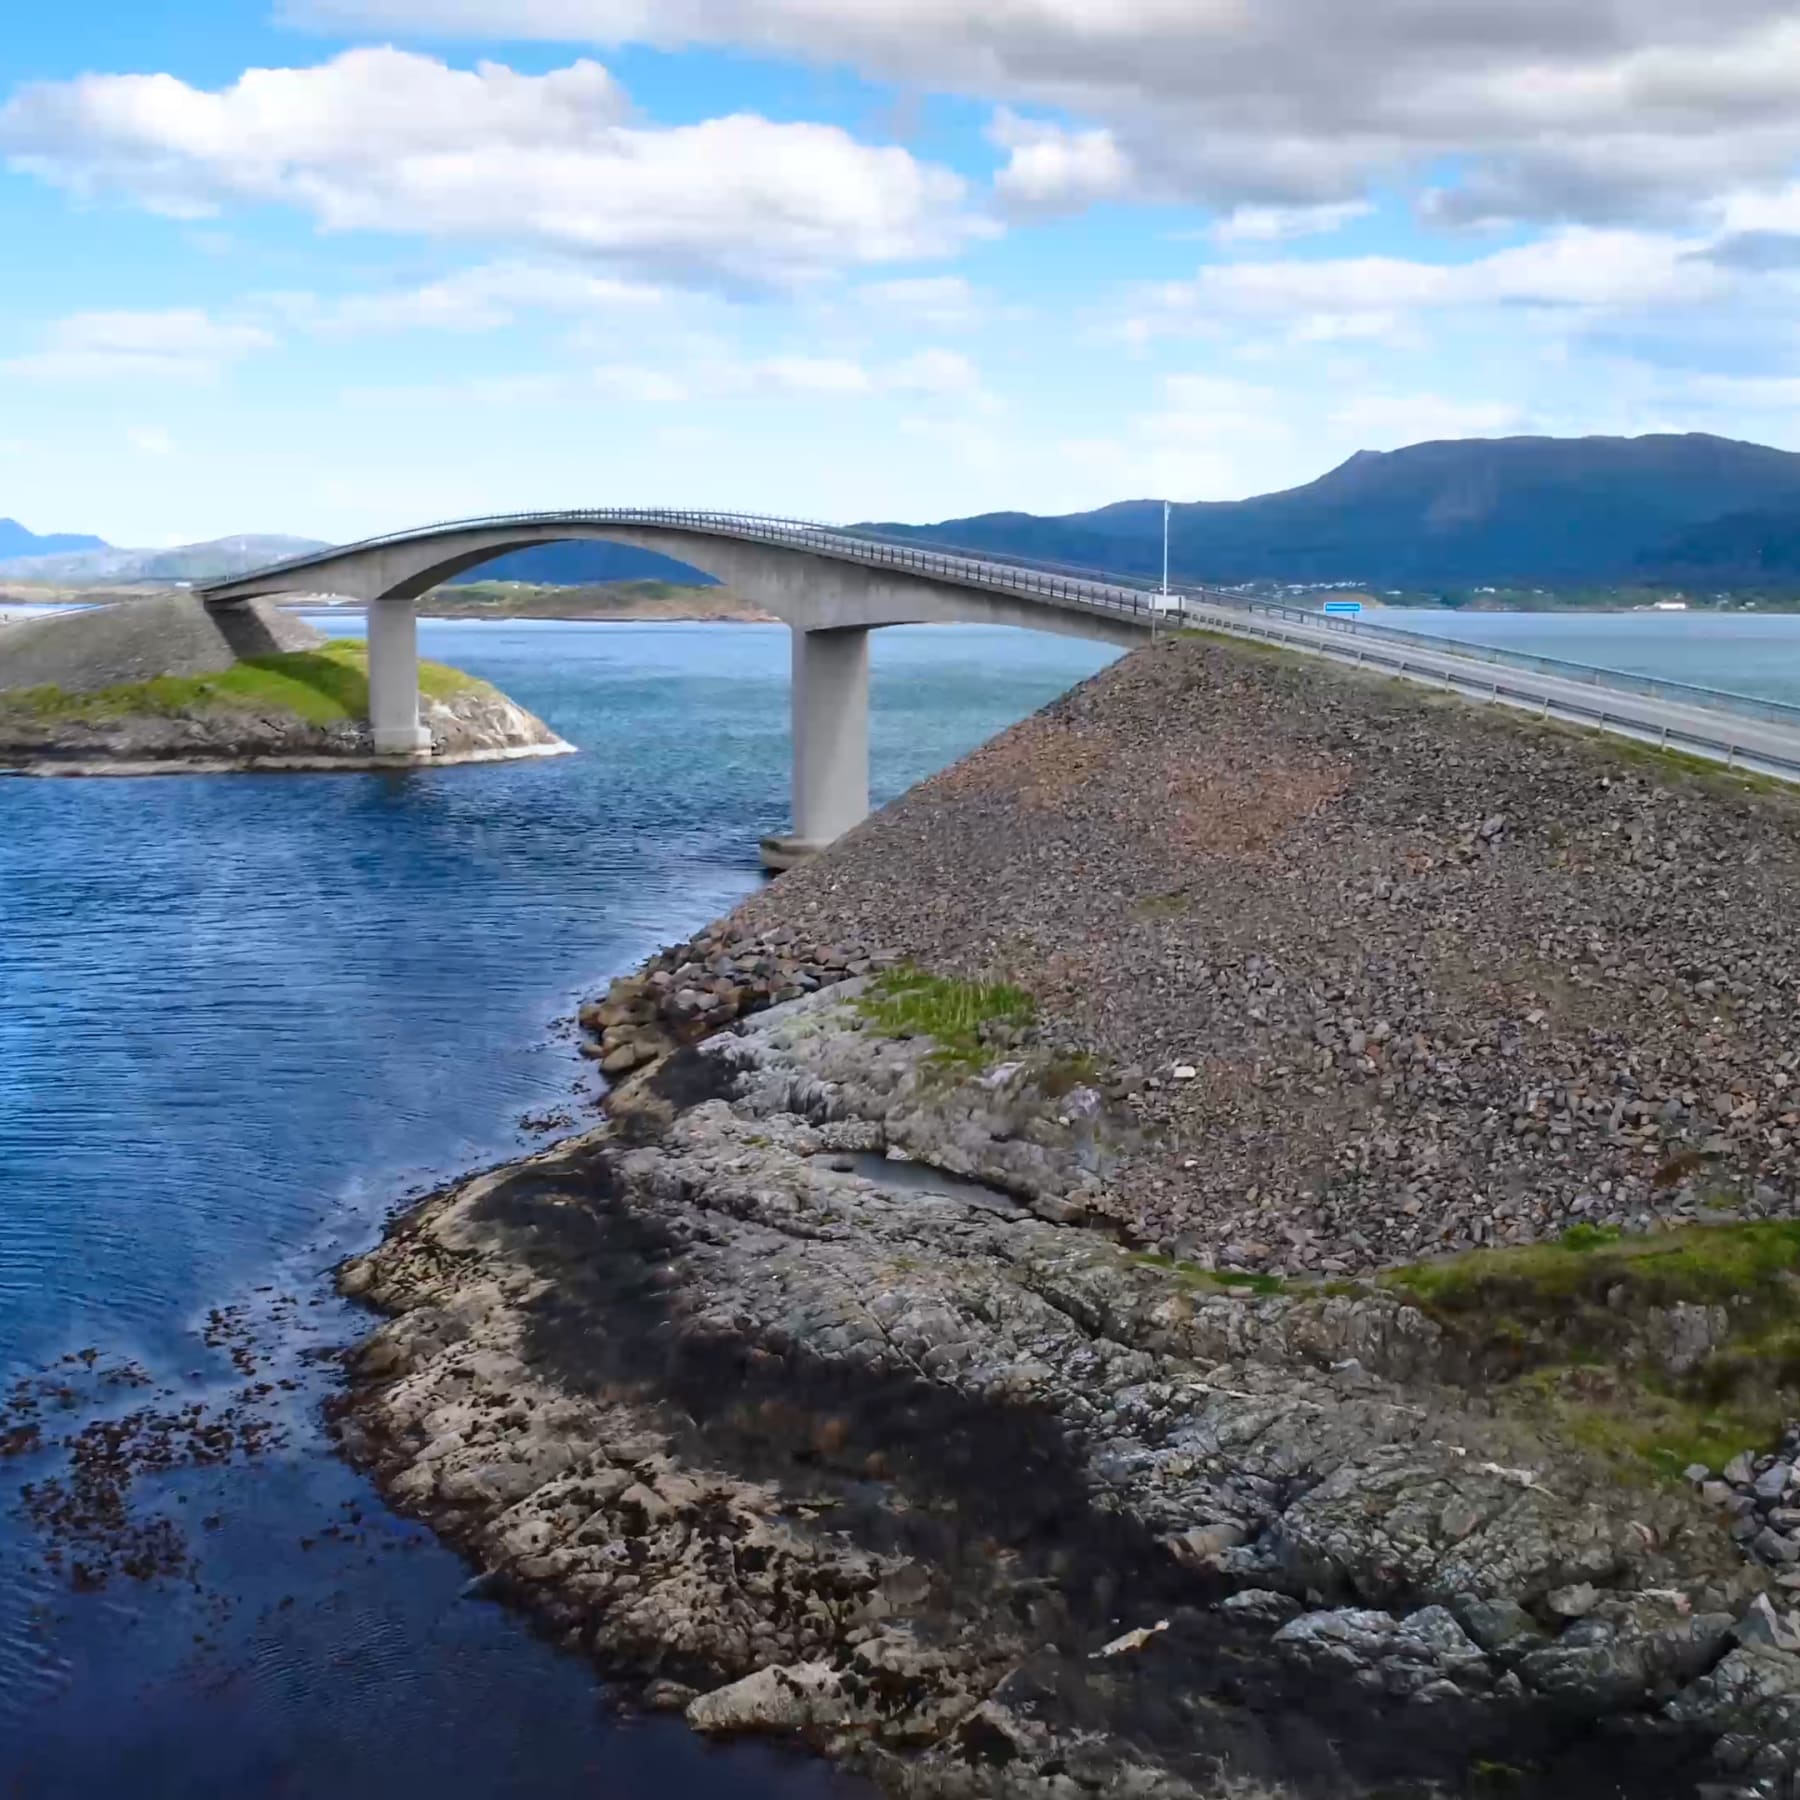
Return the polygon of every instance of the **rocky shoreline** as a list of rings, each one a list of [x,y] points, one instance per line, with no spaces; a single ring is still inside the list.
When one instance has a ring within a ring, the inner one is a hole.
[[[427,757],[380,756],[374,750],[370,727],[362,720],[318,725],[290,715],[259,714],[244,710],[198,712],[177,716],[141,715],[101,721],[51,721],[39,726],[11,719],[0,733],[0,773],[33,776],[141,776],[198,773],[364,770],[524,760],[573,754],[575,749],[523,708],[493,690],[473,688],[443,698],[422,698],[419,718],[433,738]]]
[[[1089,1227],[1088,1197],[1127,1118],[1035,1060],[949,1080],[930,1038],[890,1038],[871,1025],[855,985],[781,1004],[750,1024],[670,1056],[618,1092],[602,1130],[432,1198],[343,1274],[344,1287],[395,1315],[360,1355],[344,1422],[349,1450],[478,1564],[483,1584],[701,1730],[790,1732],[908,1794],[1303,1793],[1478,1791],[1482,1769],[1507,1765],[1533,1794],[1792,1794],[1800,1735],[1800,1656],[1783,1647],[1790,1593],[1738,1550],[1705,1497],[1635,1484],[1470,1386],[1444,1325],[1404,1295],[1359,1285],[1328,1294],[1258,1294],[1185,1276]],[[1633,1325],[1640,1357],[1679,1358],[1679,1325],[1651,1316]]]
[[[572,748],[532,714],[486,683],[429,662],[419,666],[419,722],[431,737],[429,758],[377,755],[367,715],[367,669],[361,648],[334,642],[267,601],[214,614],[193,594],[177,594],[0,627],[0,773],[72,776],[364,769],[524,759],[572,753]]]
[[[389,1316],[355,1363],[341,1421],[345,1448],[555,1638],[703,1731],[788,1735],[907,1795],[1643,1795],[1800,1797],[1800,1247],[1790,1086],[1800,1053],[1788,991],[1799,827],[1789,799],[1336,672],[1191,640],[1133,657],[926,786],[583,1011],[592,1054],[615,1083],[601,1128],[422,1202],[341,1282]]]

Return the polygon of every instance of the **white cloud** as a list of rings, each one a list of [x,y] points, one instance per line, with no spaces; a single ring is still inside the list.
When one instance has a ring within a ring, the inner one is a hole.
[[[40,380],[107,380],[143,377],[201,380],[211,378],[247,353],[274,344],[273,336],[259,326],[218,321],[199,309],[175,309],[157,312],[95,311],[72,315],[48,326],[40,349],[0,365],[5,374]]]
[[[982,389],[981,376],[976,366],[965,354],[945,349],[928,349],[910,356],[886,372],[886,385],[898,390],[945,396],[974,395]]]
[[[836,401],[898,394],[934,397],[985,399],[978,368],[962,353],[929,347],[893,363],[872,366],[853,357],[798,353],[751,357],[717,353],[670,367],[614,363],[593,370],[594,382],[615,397],[647,404],[672,404],[698,399],[777,395],[791,398]]]
[[[1009,160],[995,178],[995,190],[1002,203],[1021,214],[1049,214],[1079,210],[1099,201],[1119,198],[1130,192],[1138,180],[1137,170],[1109,128],[1071,130],[1047,122],[1028,120],[1003,110],[990,129],[991,140],[1009,152]]]
[[[986,302],[964,277],[951,275],[908,278],[863,284],[855,290],[854,298],[860,306],[871,308],[886,317],[939,330],[961,330],[979,323],[986,310]]]
[[[1431,440],[1502,435],[1519,432],[1528,423],[1524,410],[1507,402],[1458,401],[1431,394],[1402,394],[1370,392],[1357,394],[1330,408],[1326,417],[1337,433],[1355,442],[1358,448],[1389,450]]]
[[[1767,232],[1800,234],[1800,181],[1767,191],[1734,194],[1726,201],[1721,226],[1724,233]]]
[[[1299,341],[1403,340],[1410,316],[1482,308],[1541,309],[1583,319],[1602,313],[1703,306],[1724,300],[1734,291],[1734,277],[1699,253],[1701,241],[1648,232],[1573,227],[1462,263],[1429,262],[1388,256],[1254,260],[1208,265],[1188,281],[1164,283],[1143,292],[1126,330],[1139,338],[1164,330],[1214,329],[1221,324],[1282,328]]]
[[[1687,376],[1669,384],[1682,401],[1719,408],[1728,416],[1732,414],[1772,412],[1791,416],[1800,415],[1800,377],[1780,376],[1729,376],[1709,374]]]
[[[1221,245],[1232,246],[1250,243],[1267,244],[1334,232],[1376,210],[1366,200],[1307,206],[1245,206],[1236,208],[1216,225],[1212,234]]]
[[[1070,199],[1128,164],[1148,189],[1174,188],[1219,207],[1325,205],[1357,198],[1370,181],[1458,157],[1469,171],[1465,194],[1446,196],[1448,214],[1614,222],[1707,203],[1726,192],[1790,179],[1800,147],[1800,20],[1786,0],[1254,0],[1012,0],[981,7],[958,0],[285,0],[288,17],[328,27],[601,43],[728,44],[836,63],[925,87],[1062,110],[1114,133],[1079,150],[1079,132],[1009,170],[1016,202]]]
[[[351,333],[436,329],[460,332],[483,331],[509,325],[525,312],[544,311],[577,316],[618,311],[642,312],[668,304],[668,291],[653,284],[598,276],[575,267],[505,262],[469,268],[413,288],[353,295],[327,301],[310,296],[288,296],[279,302],[292,318],[320,331]]]
[[[1510,401],[1385,389],[1362,384],[1348,374],[1335,383],[1303,379],[1255,381],[1217,371],[1166,376],[1158,385],[1153,406],[1124,416],[1115,435],[1065,441],[1061,453],[1086,474],[1096,492],[1193,500],[1230,500],[1265,493],[1313,478],[1359,449],[1387,450],[1434,438],[1497,435],[1528,428],[1533,422],[1526,410]]]
[[[161,427],[140,426],[128,429],[126,436],[129,443],[143,455],[164,459],[174,454],[175,446],[171,435]]]
[[[639,277],[744,286],[792,283],[827,271],[946,254],[984,228],[964,211],[961,178],[895,147],[868,147],[832,125],[775,122],[746,113],[666,129],[636,123],[614,77],[592,60],[534,77],[486,61],[470,71],[395,49],[355,49],[313,68],[251,70],[224,90],[204,91],[168,75],[94,75],[21,87],[0,110],[0,149],[15,167],[85,195],[122,194],[164,214],[201,218],[233,200],[298,206],[328,231],[373,230],[475,240],[605,258]]]
[[[592,379],[600,390],[617,399],[648,406],[681,404],[690,398],[690,388],[677,377],[661,371],[620,364],[598,366],[592,373]]]
[[[746,373],[753,384],[781,392],[818,395],[843,395],[868,393],[875,383],[861,364],[850,359],[796,355],[772,357],[751,365]]]

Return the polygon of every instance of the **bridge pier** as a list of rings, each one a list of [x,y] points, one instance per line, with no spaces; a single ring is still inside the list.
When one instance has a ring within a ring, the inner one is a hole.
[[[761,846],[764,866],[777,872],[805,861],[866,818],[869,811],[869,627],[792,631],[792,728],[794,830],[791,836],[766,839]]]
[[[416,610],[414,600],[383,599],[370,602],[367,609],[369,684],[369,709],[375,754],[385,756],[420,756],[431,752],[431,735],[420,724]]]

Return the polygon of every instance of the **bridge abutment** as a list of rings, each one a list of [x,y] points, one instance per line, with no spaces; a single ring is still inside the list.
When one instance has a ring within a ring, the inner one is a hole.
[[[429,754],[432,746],[429,732],[420,724],[416,608],[412,599],[370,601],[367,610],[369,685],[369,709],[374,751],[377,755],[414,756]]]
[[[865,819],[869,811],[869,627],[792,631],[792,717],[794,829],[791,836],[765,839],[761,848],[764,865],[774,871],[789,868],[817,853]]]

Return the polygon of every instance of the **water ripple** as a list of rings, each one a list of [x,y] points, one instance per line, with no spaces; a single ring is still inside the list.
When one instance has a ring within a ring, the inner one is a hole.
[[[825,1776],[754,1754],[717,1757],[661,1726],[622,1734],[595,1711],[589,1673],[532,1642],[495,1610],[458,1600],[466,1572],[331,1458],[316,1421],[317,1349],[359,1329],[323,1285],[330,1265],[369,1239],[397,1195],[519,1147],[518,1115],[569,1106],[587,1071],[551,1024],[605,977],[719,912],[757,883],[756,840],[786,823],[787,635],[777,628],[426,625],[426,650],[496,680],[584,750],[580,758],[410,775],[0,783],[0,1381],[86,1347],[151,1370],[168,1404],[228,1405],[240,1377],[198,1336],[214,1306],[243,1305],[267,1369],[297,1382],[284,1448],[245,1470],[179,1472],[157,1486],[154,1503],[185,1523],[198,1562],[194,1591],[119,1587],[76,1598],[43,1574],[15,1510],[18,1484],[54,1473],[54,1458],[0,1469],[0,1792],[59,1795],[392,1794],[394,1771],[446,1800],[503,1793],[708,1796],[825,1793]],[[894,792],[1100,665],[1107,651],[1059,639],[955,630],[883,634],[876,651],[875,787]],[[83,1392],[56,1429],[76,1429],[103,1402]]]

